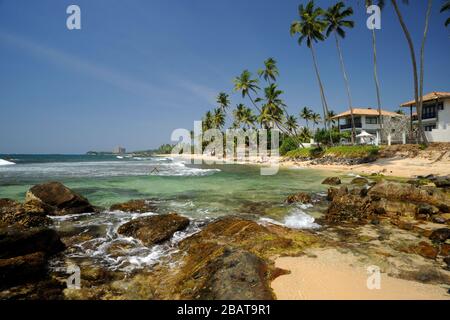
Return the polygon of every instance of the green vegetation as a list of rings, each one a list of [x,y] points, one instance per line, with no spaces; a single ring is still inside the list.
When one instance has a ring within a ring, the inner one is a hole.
[[[377,155],[380,147],[374,146],[360,145],[362,146],[339,146],[331,147],[326,149],[324,155],[327,156],[333,156],[339,158],[360,158],[373,157]]]
[[[312,157],[312,153],[311,152],[312,148],[300,148],[298,149],[292,150],[286,153],[285,156],[288,158],[296,159],[301,158],[307,158]]]
[[[285,157],[294,159],[309,158],[317,158],[329,156],[339,158],[351,159],[373,157],[377,156],[380,147],[372,146],[335,146],[324,149],[320,148],[301,148],[289,151],[285,155]]]

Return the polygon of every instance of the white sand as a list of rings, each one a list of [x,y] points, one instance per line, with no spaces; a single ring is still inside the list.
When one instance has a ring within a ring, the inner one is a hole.
[[[316,258],[307,256],[295,257],[284,257],[276,259],[276,266],[283,269],[290,270],[291,274],[281,276],[272,281],[272,287],[279,300],[309,300],[313,299],[334,300],[415,300],[421,299],[434,300],[450,300],[450,295],[446,294],[446,289],[442,287],[394,278],[381,273],[380,289],[368,289],[367,282],[369,275],[367,270],[368,266],[362,265],[354,255],[341,253],[335,249],[323,249],[314,251]]]

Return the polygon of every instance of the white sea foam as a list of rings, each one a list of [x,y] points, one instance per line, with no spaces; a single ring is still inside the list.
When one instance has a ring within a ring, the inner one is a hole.
[[[284,225],[287,227],[295,229],[316,229],[320,227],[321,226],[314,222],[315,220],[313,217],[301,211],[298,211],[286,217],[284,221]]]
[[[109,177],[132,176],[206,176],[214,174],[220,171],[219,169],[210,169],[194,167],[189,166],[183,162],[174,162],[169,159],[162,161],[158,161],[152,160],[132,161],[121,160],[115,161],[80,162],[38,163],[25,164],[18,166],[5,166],[8,164],[15,164],[5,160],[0,160],[0,165],[4,165],[0,172],[3,178],[31,177],[38,178],[46,178],[51,177],[56,180],[71,177],[75,177],[79,178],[86,177]]]
[[[6,160],[0,159],[0,166],[9,165],[13,165],[16,163],[12,162]]]
[[[320,225],[316,223],[314,218],[306,213],[300,208],[295,208],[289,215],[284,218],[283,222],[277,221],[273,219],[264,217],[259,219],[259,223],[265,224],[269,223],[288,227],[294,229],[315,229],[320,228]]]

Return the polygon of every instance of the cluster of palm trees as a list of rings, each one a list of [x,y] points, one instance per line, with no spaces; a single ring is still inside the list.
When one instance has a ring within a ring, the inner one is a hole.
[[[246,69],[234,80],[234,91],[241,93],[243,99],[248,99],[251,108],[242,103],[238,104],[235,109],[230,112],[230,96],[224,92],[219,93],[217,100],[217,106],[214,110],[206,112],[203,121],[203,130],[214,128],[223,129],[228,116],[232,119],[232,128],[241,128],[245,130],[254,128],[258,125],[262,128],[276,128],[286,135],[292,136],[299,144],[313,135],[315,128],[319,123],[323,123],[324,129],[329,132],[329,142],[333,145],[332,132],[334,125],[332,118],[335,114],[329,107],[319,70],[315,47],[315,44],[333,37],[335,41],[343,78],[347,93],[348,105],[350,111],[352,132],[351,137],[353,143],[356,135],[351,91],[340,42],[346,35],[346,29],[354,28],[354,21],[350,20],[354,9],[346,6],[341,0],[326,10],[315,6],[314,0],[310,0],[306,5],[300,4],[298,10],[299,19],[291,24],[290,31],[291,35],[298,35],[298,42],[300,46],[305,42],[311,53],[313,64],[319,87],[323,114],[323,118],[308,107],[302,109],[299,116],[306,121],[306,127],[300,128],[296,117],[288,113],[287,108],[281,97],[283,93],[276,83],[279,73],[275,59],[269,57],[264,63],[264,67],[257,72],[258,78]],[[416,56],[412,39],[396,0],[390,0],[406,38],[410,51],[413,67],[415,100],[419,119],[419,139],[422,143],[427,144],[427,140],[421,123],[424,69],[423,64],[425,43],[431,11],[432,0],[427,0],[428,4],[425,18],[425,26],[420,53],[420,77],[418,72]],[[376,39],[375,28],[371,33],[372,37],[373,53],[374,77],[378,108],[380,131],[383,137],[383,122],[380,89],[378,76]],[[368,6],[376,3],[382,10],[385,6],[385,0],[365,0],[363,5]],[[450,1],[446,1],[442,8],[441,12],[450,10]],[[265,88],[261,89],[260,84],[261,79],[266,83]],[[313,124],[312,133],[309,127],[309,121]],[[450,17],[446,22],[446,27],[450,22]],[[407,5],[409,0],[402,0]]]

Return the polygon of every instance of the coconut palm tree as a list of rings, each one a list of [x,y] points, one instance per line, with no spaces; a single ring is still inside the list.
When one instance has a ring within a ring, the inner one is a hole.
[[[450,11],[450,2],[449,0],[445,2],[442,7],[440,11],[442,13],[448,11]],[[446,28],[450,23],[450,17],[446,20],[445,24]]]
[[[313,122],[313,131],[315,131],[315,126],[319,124],[322,120],[321,115],[317,113],[313,113],[311,119]]]
[[[332,127],[335,125],[336,121],[335,119],[331,119],[335,116],[336,116],[336,113],[332,110],[330,110],[327,115],[327,118],[330,123],[331,121]]]
[[[428,141],[423,128],[422,121],[423,93],[423,80],[424,68],[423,64],[424,56],[424,51],[425,43],[428,31],[429,20],[431,13],[432,4],[432,0],[428,0],[426,13],[425,16],[425,24],[421,47],[420,56],[420,80],[419,80],[416,56],[414,45],[412,38],[396,0],[391,0],[391,1],[408,44],[409,49],[412,62],[414,81],[414,92],[416,109],[418,117],[419,133],[419,141],[421,140],[423,144],[428,145]],[[402,1],[407,4],[410,2],[407,0]]]
[[[309,121],[311,120],[313,112],[311,109],[305,106],[301,111],[300,113],[300,117],[306,121],[306,125],[308,129],[309,127]]]
[[[258,70],[258,74],[260,78],[264,78],[270,85],[272,80],[274,83],[279,75],[279,72],[276,64],[276,60],[272,58],[268,58],[268,59],[264,61],[264,69],[262,69]]]
[[[256,121],[256,117],[253,114],[252,110],[244,105],[245,104],[238,104],[233,112],[233,113],[235,120],[234,122],[236,123],[238,128],[241,124],[242,124],[244,128],[250,128],[254,126],[254,122]]]
[[[212,117],[212,122],[213,128],[218,129],[220,130],[225,124],[225,115],[222,110],[223,109],[217,108],[215,108]]]
[[[296,134],[298,128],[297,119],[295,116],[291,115],[287,117],[285,122],[285,126],[289,131],[292,134]]]
[[[252,74],[247,70],[244,70],[241,74],[241,75],[237,77],[233,80],[234,84],[234,90],[238,92],[241,92],[243,98],[248,97],[250,100],[253,106],[261,113],[261,109],[256,105],[255,101],[252,96],[251,93],[257,94],[257,90],[259,90],[258,84],[258,80],[252,78]]]
[[[228,96],[228,94],[224,92],[220,92],[218,96],[217,97],[216,101],[223,112],[226,112],[230,104],[229,94]]]
[[[325,20],[327,21],[328,25],[326,32],[328,38],[333,32],[335,40],[338,53],[340,61],[341,69],[347,91],[348,102],[351,118],[352,134],[351,138],[352,144],[354,144],[356,135],[355,123],[354,118],[351,93],[349,81],[344,62],[343,55],[340,44],[339,37],[343,39],[346,35],[344,28],[354,28],[354,21],[347,19],[353,15],[353,9],[350,7],[346,7],[343,2],[338,2],[333,6],[328,9],[324,14]],[[330,119],[328,111],[326,121]]]
[[[380,137],[384,136],[383,135],[383,126],[382,107],[380,89],[380,87],[378,75],[377,56],[376,37],[375,28],[374,28],[370,31],[372,31],[372,41],[373,57],[374,75],[374,79],[376,90],[377,100],[377,104],[380,130]],[[383,9],[385,5],[385,1],[383,0],[379,0],[377,1],[377,5],[381,10]],[[375,2],[372,0],[366,0],[365,3],[366,7],[367,7],[373,4]]]
[[[306,6],[306,7],[302,4],[299,5],[298,10],[300,20],[295,21],[291,24],[290,31],[291,35],[299,34],[298,42],[300,46],[306,39],[306,44],[310,49],[312,57],[316,75],[319,85],[324,119],[328,111],[328,106],[324,91],[323,85],[318,68],[316,56],[314,47],[314,43],[320,41],[324,41],[325,39],[323,32],[327,25],[327,23],[321,19],[324,12],[321,8],[315,8],[313,0],[310,0]],[[330,131],[330,143],[333,144],[333,143]],[[326,121],[324,126],[327,127]]]
[[[203,129],[203,131],[206,131],[212,128],[213,128],[213,116],[211,112],[212,111],[207,111],[203,119],[202,123]]]
[[[309,128],[305,127],[302,127],[299,133],[299,135],[302,141],[309,141],[313,136],[313,135]]]

